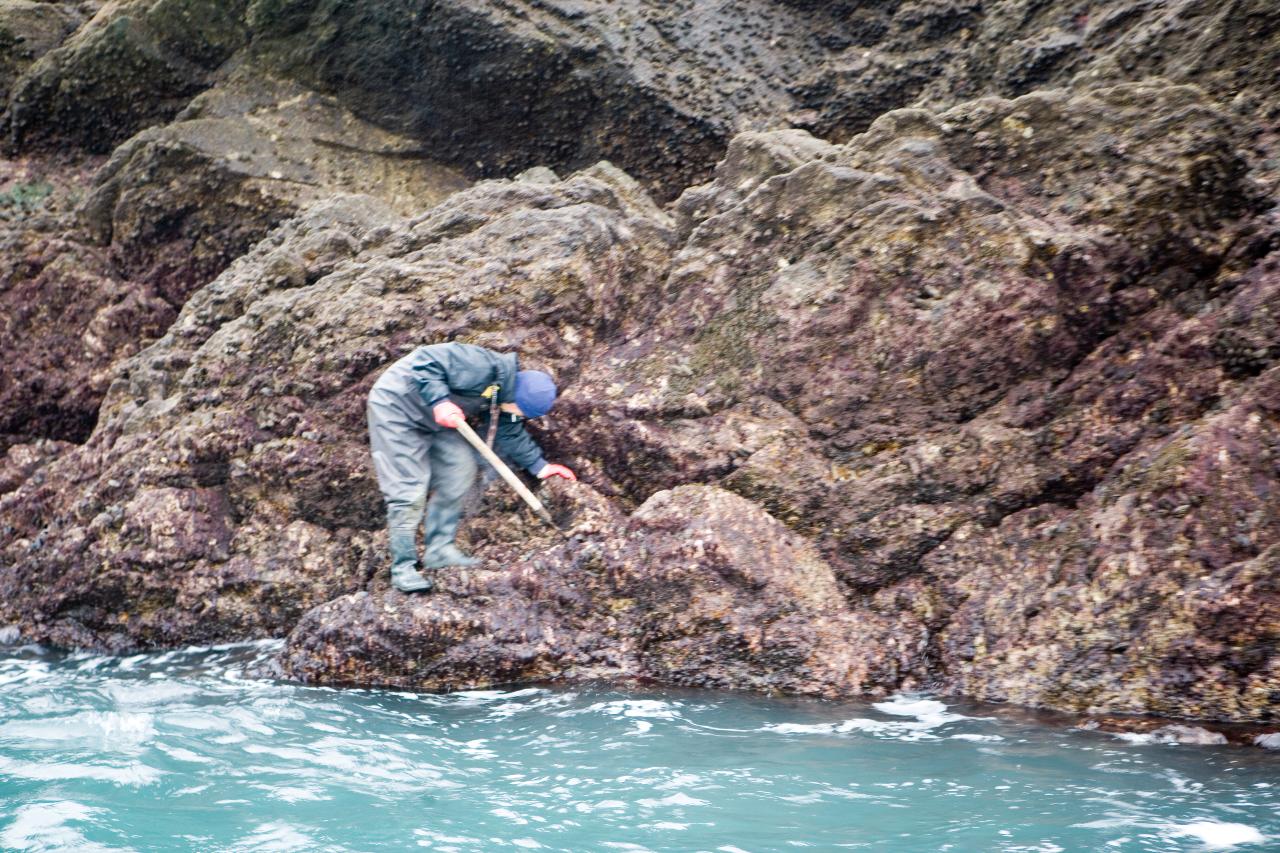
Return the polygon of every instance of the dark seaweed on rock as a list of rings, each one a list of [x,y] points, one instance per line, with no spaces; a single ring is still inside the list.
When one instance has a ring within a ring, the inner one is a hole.
[[[3,192],[52,176],[47,197],[0,224],[0,443],[0,620],[35,641],[120,650],[287,635],[282,671],[305,682],[445,689],[547,679],[618,679],[842,697],[914,688],[1077,711],[1269,722],[1280,707],[1280,224],[1277,214],[1280,13],[1270,4],[780,3],[522,3],[130,0],[53,5],[38,29],[21,1],[0,9],[0,38],[25,26],[32,49],[11,61]],[[419,343],[449,338],[520,351],[524,363],[554,371],[566,392],[539,437],[585,481],[542,488],[573,540],[555,539],[493,488],[463,532],[484,566],[446,574],[432,597],[405,597],[386,584],[381,508],[368,466],[363,397],[384,365]]]

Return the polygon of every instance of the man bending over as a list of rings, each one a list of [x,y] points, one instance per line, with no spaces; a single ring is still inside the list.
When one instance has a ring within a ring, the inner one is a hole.
[[[477,474],[477,455],[455,428],[471,418],[482,436],[496,428],[496,450],[541,480],[554,475],[576,481],[574,473],[565,466],[547,463],[537,443],[528,434],[521,421],[548,413],[558,392],[551,376],[541,371],[519,371],[516,353],[503,354],[475,345],[453,342],[419,347],[383,372],[368,396],[367,412],[373,460],[379,486],[387,509],[392,585],[404,592],[429,592],[435,584],[418,570],[417,534],[425,510],[424,551],[420,566],[429,569],[475,565],[480,561],[462,552],[454,542],[462,511],[463,501]]]

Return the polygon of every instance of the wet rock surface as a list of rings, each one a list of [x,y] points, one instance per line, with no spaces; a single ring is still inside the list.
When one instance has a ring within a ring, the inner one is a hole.
[[[646,3],[362,4],[129,0],[68,9],[69,30],[13,71],[5,164],[0,355],[0,620],[34,641],[118,649],[289,635],[282,671],[305,682],[445,689],[532,680],[614,679],[835,696],[917,688],[1078,712],[1273,723],[1280,703],[1280,333],[1280,232],[1275,125],[1280,18],[1268,4],[976,4]],[[406,597],[387,586],[380,501],[368,465],[362,404],[379,371],[414,345],[451,338],[521,353],[523,365],[553,371],[565,395],[536,431],[551,458],[575,466],[584,482],[541,486],[570,538],[553,535],[492,486],[462,535],[483,566],[442,572],[433,596]],[[1172,726],[1152,736],[1183,742],[1214,736]]]
[[[24,151],[74,146],[102,155],[141,129],[172,117],[194,96],[214,82],[214,73],[249,37],[244,20],[246,0],[117,0],[102,4],[93,17],[56,48],[45,53],[13,83],[2,123],[9,148]]]
[[[903,624],[875,614],[854,612],[842,602],[834,573],[807,542],[749,501],[713,486],[688,485],[657,493],[626,518],[587,485],[557,485],[551,498],[562,520],[577,536],[566,544],[555,544],[535,530],[505,548],[496,544],[485,549],[503,569],[443,570],[437,574],[441,587],[431,596],[407,597],[380,584],[312,610],[293,632],[283,658],[284,673],[302,680],[354,684],[376,682],[433,689],[544,679],[621,678],[690,686],[755,689],[824,696],[886,692],[920,667],[920,625],[914,637],[898,634]],[[536,556],[521,561],[515,548],[526,549],[542,540]]]
[[[119,280],[106,253],[77,236],[73,211],[92,181],[93,163],[79,169],[58,169],[55,164],[31,158],[4,163],[0,178],[0,346],[0,448],[35,439],[83,441],[92,432],[111,363],[145,346],[146,337],[161,334],[176,313],[143,287]]]
[[[141,132],[116,149],[94,178],[94,186],[80,207],[80,218],[96,243],[107,245],[123,274],[155,285],[176,307],[276,226],[309,205],[340,191],[366,193],[383,199],[406,214],[428,207],[468,184],[459,174],[434,162],[419,144],[362,122],[335,102],[296,85],[242,72],[194,99],[172,123]]]
[[[406,214],[434,203],[467,184],[460,174],[437,163],[418,143],[366,124],[332,100],[289,83],[250,75],[235,76],[193,100],[174,123],[145,130],[124,143],[105,161],[94,160],[55,187],[56,163],[38,160],[14,167],[7,185],[14,199],[7,222],[0,222],[0,237],[7,250],[0,262],[0,303],[5,309],[0,349],[0,447],[36,437],[83,442],[90,434],[114,367],[168,329],[186,300],[284,220],[340,191],[371,193]],[[295,273],[278,269],[271,274],[289,276]]]
[[[538,164],[568,170],[609,158],[664,196],[676,194],[705,173],[736,132],[795,126],[838,141],[864,130],[885,111],[917,104],[936,109],[982,95],[1014,96],[1057,85],[1093,86],[1153,77],[1196,83],[1266,126],[1277,118],[1274,70],[1280,59],[1274,10],[1266,0],[1219,6],[1200,0],[1171,3],[1042,4],[1030,10],[1021,2],[821,3],[739,0],[613,3],[602,0],[560,0],[482,4],[399,0],[380,3],[253,0],[120,0],[106,4],[42,4],[64,16],[98,14],[17,78],[6,121],[11,145],[23,151],[62,142],[103,154],[145,126],[174,117],[189,99],[238,68],[287,77],[334,98],[365,120],[421,141],[444,162],[478,177],[506,176]]]
[[[11,86],[31,65],[74,33],[96,9],[97,3],[57,3],[40,0],[8,0],[0,6],[0,101],[7,101]]]
[[[93,437],[5,498],[3,513],[12,523],[0,585],[19,618],[33,621],[33,635],[56,642],[154,645],[188,637],[280,635],[306,609],[366,583],[379,559],[372,543],[383,534],[380,501],[366,468],[364,396],[383,365],[425,338],[446,338],[523,316],[527,325],[521,351],[552,366],[569,364],[575,353],[565,336],[587,346],[599,330],[619,324],[647,278],[654,279],[670,239],[663,216],[631,179],[611,167],[600,167],[552,186],[535,179],[478,186],[424,217],[406,220],[371,196],[335,197],[283,226],[190,299],[163,339],[118,367]]]

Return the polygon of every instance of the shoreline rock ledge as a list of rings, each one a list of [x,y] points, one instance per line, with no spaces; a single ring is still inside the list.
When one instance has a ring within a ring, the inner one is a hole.
[[[510,561],[504,568],[441,573],[442,588],[431,596],[407,597],[381,584],[310,610],[290,635],[281,663],[286,675],[308,683],[374,684],[423,689],[457,689],[536,680],[626,679],[683,686],[747,689],[829,697],[882,693],[901,684],[905,675],[919,670],[920,628],[912,643],[899,643],[900,623],[874,614],[856,612],[842,601],[834,574],[809,543],[748,500],[714,486],[688,485],[658,492],[627,517],[587,485],[553,485],[556,513],[575,538],[569,544],[551,544],[535,558]],[[533,530],[520,547],[548,538]]]
[[[47,4],[59,23],[37,22],[28,0],[0,12],[0,35],[21,30],[31,49],[4,68],[6,149],[0,177],[0,636],[115,652],[288,636],[279,671],[304,683],[442,690],[529,681],[610,680],[843,698],[907,689],[1079,713],[1275,725],[1280,719],[1280,14],[1274,3],[973,4],[717,3],[691,24],[692,2],[473,3],[155,0]],[[583,481],[540,486],[570,538],[542,529],[496,486],[481,493],[462,535],[483,566],[444,573],[435,595],[407,598],[386,586],[381,503],[369,469],[363,401],[380,371],[414,345],[453,338],[520,353],[524,365],[553,371],[566,391],[537,437]],[[471,107],[501,119],[490,128],[462,119]],[[1163,728],[1160,738],[1198,738],[1190,728]]]

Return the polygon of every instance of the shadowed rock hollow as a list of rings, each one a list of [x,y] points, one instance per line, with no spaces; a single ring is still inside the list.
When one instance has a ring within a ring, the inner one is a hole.
[[[0,619],[40,642],[123,649],[290,634],[282,671],[307,682],[449,689],[515,681],[602,678],[838,696],[918,688],[1054,708],[1265,722],[1280,708],[1280,367],[1280,245],[1274,140],[1276,13],[1261,3],[1022,9],[1020,4],[711,4],[462,4],[255,2],[198,17],[199,2],[114,3],[23,72],[8,113],[15,176],[44,168],[65,176],[45,204],[8,222],[7,335],[50,342],[42,361],[6,358],[0,391],[10,449],[0,476]],[[520,351],[523,364],[553,371],[565,392],[539,437],[584,480],[542,487],[572,538],[552,537],[493,486],[462,536],[485,564],[444,574],[438,594],[410,598],[386,586],[380,501],[368,466],[363,397],[387,363],[422,342],[448,339]],[[148,85],[128,110],[112,100],[128,77],[54,86],[69,70],[150,43]],[[55,143],[114,153],[76,172],[41,153]]]

